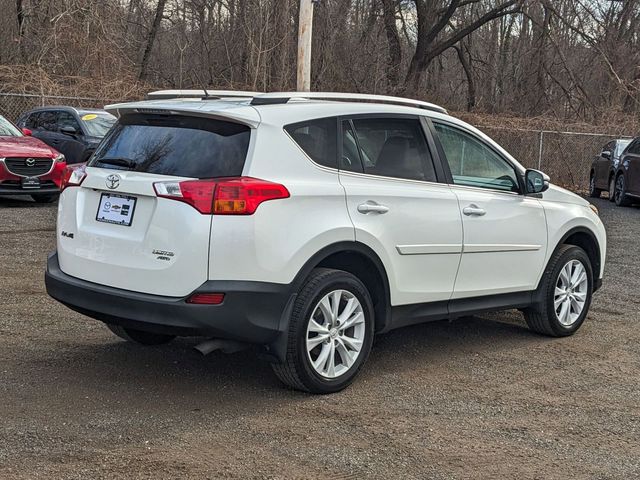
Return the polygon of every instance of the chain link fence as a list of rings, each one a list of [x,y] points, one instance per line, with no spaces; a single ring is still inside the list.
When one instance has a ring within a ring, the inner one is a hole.
[[[588,186],[590,167],[594,158],[607,142],[619,137],[605,134],[551,131],[547,130],[531,130],[490,126],[478,127],[495,140],[514,156],[524,167],[542,170],[551,177],[552,182],[574,191],[585,191]],[[105,99],[24,94],[0,93],[0,114],[15,122],[22,113],[33,108],[50,105],[63,105],[90,108],[101,108],[107,104],[120,102],[115,99]]]
[[[521,163],[525,167],[541,170],[550,176],[552,183],[556,184],[577,192],[582,192],[588,190],[590,167],[595,157],[609,141],[619,138],[630,138],[630,137],[593,133],[568,132],[544,130],[532,130],[495,127],[480,127],[479,128],[496,141]]]
[[[21,114],[31,109],[43,106],[60,105],[76,107],[93,108],[103,108],[105,105],[118,102],[115,100],[82,97],[52,96],[44,95],[26,94],[0,93],[0,114],[10,120],[15,122]]]

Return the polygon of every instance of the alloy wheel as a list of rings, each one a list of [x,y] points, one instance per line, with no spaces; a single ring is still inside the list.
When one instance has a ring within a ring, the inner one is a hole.
[[[363,308],[357,297],[348,291],[339,289],[332,291],[323,296],[314,309],[309,320],[306,335],[306,347],[308,358],[314,371],[324,378],[333,379],[345,374],[355,363],[361,352],[365,337],[365,320]]]
[[[559,321],[563,326],[568,327],[574,324],[579,318],[584,308],[587,298],[589,285],[587,273],[585,268],[581,261],[573,259],[566,263],[560,271],[556,284],[554,298],[554,306],[556,315]]]

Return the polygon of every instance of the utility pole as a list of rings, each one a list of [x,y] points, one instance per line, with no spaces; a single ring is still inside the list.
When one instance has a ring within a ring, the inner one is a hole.
[[[310,91],[311,58],[312,36],[313,6],[314,0],[300,0],[298,39],[297,70],[297,90],[306,92]]]

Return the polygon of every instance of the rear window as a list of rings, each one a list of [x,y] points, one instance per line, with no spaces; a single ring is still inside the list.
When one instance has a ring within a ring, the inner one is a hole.
[[[241,175],[246,157],[250,138],[250,128],[239,124],[218,120],[186,116],[134,114],[123,116],[106,136],[93,155],[89,166],[122,170],[129,170],[156,174],[197,178],[209,178]]]

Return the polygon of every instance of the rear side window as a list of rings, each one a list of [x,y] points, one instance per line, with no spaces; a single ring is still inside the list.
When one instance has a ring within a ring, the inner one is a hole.
[[[39,130],[44,130],[53,132],[57,132],[57,120],[55,111],[44,111],[39,114],[35,123],[35,128]]]
[[[433,182],[437,181],[433,162],[420,121],[415,118],[356,118],[352,120],[363,167],[365,173],[375,175],[406,179],[429,181]]]
[[[337,122],[335,118],[324,118],[315,120],[288,125],[284,127],[285,131],[289,134],[298,145],[312,160],[321,165],[337,169]]]
[[[111,129],[92,157],[89,166],[151,173],[155,174],[199,178],[208,178],[234,176],[241,176],[244,165],[250,138],[250,127],[226,121],[185,116],[133,114],[122,117],[113,129]]]

